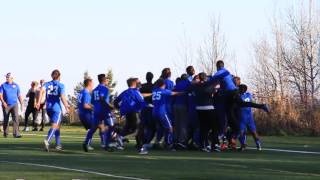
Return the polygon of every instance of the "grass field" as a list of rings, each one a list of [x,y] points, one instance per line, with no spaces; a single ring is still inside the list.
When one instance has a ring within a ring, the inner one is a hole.
[[[45,133],[26,133],[22,139],[5,138],[0,138],[0,180],[24,179],[29,180],[43,180],[48,179],[57,180],[64,179],[68,180],[75,179],[161,179],[165,180],[182,179],[252,179],[287,179],[291,180],[296,179],[320,179],[320,143],[320,138],[302,137],[263,137],[264,148],[281,149],[314,152],[319,152],[314,154],[304,154],[296,152],[286,152],[266,151],[258,152],[255,150],[249,150],[245,152],[204,153],[195,151],[191,152],[177,152],[153,151],[147,156],[139,156],[130,143],[127,150],[120,152],[106,152],[99,149],[99,144],[95,143],[96,150],[90,153],[84,153],[81,148],[82,141],[85,131],[80,128],[74,127],[63,127],[62,132],[62,140],[65,150],[62,152],[53,152],[47,153],[42,150],[42,143]]]

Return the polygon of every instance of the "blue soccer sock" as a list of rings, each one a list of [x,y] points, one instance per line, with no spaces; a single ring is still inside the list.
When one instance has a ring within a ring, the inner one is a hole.
[[[239,142],[240,140],[241,145],[245,145],[246,143],[246,135],[244,134],[239,137]]]
[[[168,131],[166,134],[166,144],[168,145],[172,145],[173,143],[173,139],[174,137],[173,132]]]
[[[84,144],[89,145],[90,145],[90,143],[94,134],[96,130],[97,129],[89,129],[86,136],[84,143]]]
[[[109,146],[112,134],[112,129],[107,129],[109,130],[105,131],[104,136],[104,143],[106,146],[107,148]]]
[[[157,129],[156,143],[160,143],[163,136],[163,128],[161,127]]]
[[[49,132],[48,130],[47,141],[50,143],[52,139],[52,138],[55,133],[56,129],[54,128],[50,128]]]
[[[60,129],[58,129],[55,131],[55,135],[56,145],[61,145],[60,133]]]
[[[258,140],[257,138],[256,142],[256,146],[261,146],[261,142],[262,143],[259,138]]]

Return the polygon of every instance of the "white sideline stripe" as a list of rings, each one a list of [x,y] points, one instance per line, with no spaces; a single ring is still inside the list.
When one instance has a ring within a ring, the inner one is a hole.
[[[278,149],[268,148],[264,148],[261,150],[266,151],[281,152],[292,153],[305,154],[309,154],[320,155],[320,152],[303,151],[293,150]],[[257,148],[248,148],[246,149],[254,150]]]
[[[293,174],[305,176],[311,176],[320,177],[320,174],[309,173],[295,172],[290,171],[278,170],[272,169],[262,168],[262,170],[267,171],[275,172],[280,173]]]
[[[109,174],[102,173],[98,172],[84,170],[69,168],[62,167],[56,166],[46,165],[42,164],[28,163],[5,161],[0,161],[2,163],[8,163],[21,165],[32,166],[42,167],[56,169],[68,171],[72,171],[76,172],[92,174],[102,176],[114,178],[121,179],[138,180],[150,180],[148,179],[136,178],[134,177],[120,176]]]

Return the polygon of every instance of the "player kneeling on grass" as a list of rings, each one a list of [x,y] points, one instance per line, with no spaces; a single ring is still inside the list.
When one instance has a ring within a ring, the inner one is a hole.
[[[253,116],[252,108],[248,107],[245,107],[241,108],[240,128],[240,135],[239,140],[241,144],[241,146],[239,150],[241,151],[245,150],[247,145],[246,142],[246,136],[247,126],[249,130],[251,134],[252,134],[256,144],[257,150],[261,151],[262,150],[261,143],[260,139],[256,130],[256,127],[255,122]],[[242,83],[239,87],[239,91],[241,96],[241,99],[246,102],[252,102],[252,94],[248,92],[247,91],[247,86],[243,84]]]
[[[86,152],[89,150],[89,142],[98,128],[101,130],[102,138],[103,138],[102,147],[106,150],[112,151],[114,147],[111,147],[110,142],[112,132],[113,124],[113,118],[111,114],[111,109],[113,109],[109,101],[110,101],[109,96],[110,96],[108,86],[107,88],[108,81],[105,74],[99,74],[98,77],[99,85],[93,90],[92,97],[92,103],[94,108],[93,112],[94,115],[90,130],[89,130],[86,138],[86,142],[84,143],[83,147]]]
[[[62,102],[65,108],[67,113],[69,112],[69,106],[66,99],[65,94],[65,86],[61,83],[60,82],[60,75],[61,75],[59,70],[54,70],[51,75],[52,79],[52,81],[45,83],[45,84],[41,90],[40,95],[40,99],[46,94],[47,113],[50,119],[51,127],[49,131],[46,139],[44,140],[45,150],[49,152],[50,144],[52,137],[55,136],[56,142],[56,150],[62,150],[62,148],[60,138],[60,126],[62,118],[62,109],[61,102]],[[37,109],[39,109],[41,105],[40,101],[37,104]]]
[[[165,144],[168,149],[173,150],[174,150],[173,137],[173,130],[172,121],[169,119],[166,106],[168,98],[169,97],[183,94],[183,92],[174,92],[170,90],[166,89],[165,80],[163,79],[159,79],[156,83],[152,95],[153,105],[154,103],[153,116],[154,118],[160,125],[165,131]],[[144,144],[140,151],[140,154],[148,154],[148,149],[150,149],[152,145],[148,144]]]

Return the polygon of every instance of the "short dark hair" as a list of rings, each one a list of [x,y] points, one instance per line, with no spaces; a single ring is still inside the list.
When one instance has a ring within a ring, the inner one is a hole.
[[[130,78],[127,80],[127,84],[129,88],[130,87],[137,81],[138,81],[138,78]]]
[[[200,81],[206,81],[207,79],[207,74],[203,72],[201,72],[200,74],[199,72],[199,77]]]
[[[186,74],[182,74],[180,78],[182,79],[180,80],[187,80],[188,79],[188,75]]]
[[[106,80],[106,75],[104,74],[100,74],[99,73],[98,78],[99,83],[101,83]]]
[[[162,70],[161,77],[162,79],[166,79],[170,77],[171,77],[171,69],[169,68],[165,68]]]
[[[177,77],[175,83],[178,84],[182,79],[183,78]]]
[[[58,80],[59,79],[61,75],[60,71],[56,69],[57,70],[54,70],[51,74],[52,79],[54,80]]]
[[[218,68],[223,68],[224,66],[224,62],[222,60],[218,60],[216,64],[217,68],[220,69]]]
[[[147,72],[146,77],[147,82],[152,82],[152,81],[154,77],[153,73],[151,72]]]
[[[92,79],[88,78],[86,79],[85,79],[83,83],[84,85],[84,87],[88,87],[88,86],[92,81]]]
[[[240,93],[244,93],[247,92],[248,88],[247,85],[243,84],[241,84],[240,83],[239,88]]]
[[[189,75],[193,75],[194,71],[194,67],[192,66],[188,66],[186,69],[187,74]]]
[[[161,78],[159,79],[155,82],[156,87],[160,87],[164,85],[165,85],[165,80]]]

